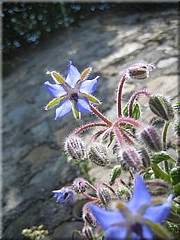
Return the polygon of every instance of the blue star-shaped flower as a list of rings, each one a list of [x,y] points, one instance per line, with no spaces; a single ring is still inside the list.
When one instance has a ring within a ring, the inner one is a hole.
[[[144,239],[149,240],[153,239],[153,232],[156,227],[160,228],[158,223],[162,223],[167,217],[170,209],[171,201],[173,197],[173,193],[167,198],[166,202],[160,205],[151,205],[151,196],[147,190],[145,184],[140,176],[136,173],[135,178],[136,181],[133,195],[129,202],[125,206],[122,204],[118,204],[118,209],[114,211],[107,211],[93,204],[89,204],[88,207],[92,212],[98,223],[102,228],[105,232],[105,238],[108,240],[134,239],[132,240],[140,239]]]
[[[79,119],[82,113],[92,112],[90,105],[90,101],[99,104],[100,102],[98,99],[91,95],[96,89],[98,76],[91,80],[87,79],[91,71],[91,67],[86,69],[80,74],[76,67],[72,65],[72,61],[69,61],[68,66],[68,72],[66,80],[56,71],[46,72],[50,74],[55,82],[55,84],[51,84],[48,80],[44,84],[48,92],[53,98],[44,109],[47,110],[57,105],[55,120],[62,117],[68,113],[72,110],[74,114],[75,118]]]
[[[73,203],[74,201],[74,194],[72,190],[64,187],[59,190],[55,190],[51,192],[54,193],[57,197],[56,203],[57,202],[64,202],[62,203],[69,201]]]

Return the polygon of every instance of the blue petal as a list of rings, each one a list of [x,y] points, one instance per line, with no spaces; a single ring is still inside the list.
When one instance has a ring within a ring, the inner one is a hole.
[[[44,83],[45,87],[48,93],[54,98],[58,98],[68,93],[64,90],[64,88],[59,84],[52,84],[48,81],[47,81],[45,82]]]
[[[70,112],[71,108],[71,102],[67,99],[64,100],[63,99],[56,110],[56,115],[55,120],[57,120],[57,119],[62,117],[68,113]]]
[[[135,212],[139,210],[143,205],[150,204],[151,198],[151,196],[148,191],[145,184],[140,175],[136,173],[135,176],[135,185],[132,198],[130,200],[127,204],[126,206],[130,211]]]
[[[75,106],[76,110],[82,113],[92,112],[92,110],[91,110],[89,102],[87,98],[80,98],[79,97],[78,102],[75,102]]]
[[[161,205],[157,206],[151,206],[146,209],[143,215],[143,218],[151,221],[155,223],[161,223],[166,220],[167,217],[169,213],[171,204],[171,201],[173,197],[173,194],[171,194],[167,199],[167,201]]]
[[[105,239],[110,240],[122,240],[126,239],[127,232],[127,228],[123,227],[116,226],[108,228],[105,234]]]
[[[144,239],[153,240],[153,234],[151,230],[148,226],[143,224],[142,227],[142,234]]]
[[[100,78],[98,77],[94,78],[96,79],[90,80],[86,80],[81,83],[79,88],[80,92],[90,94],[92,94],[95,90],[97,86],[97,78]]]
[[[88,207],[92,212],[98,223],[105,231],[107,229],[112,226],[110,225],[117,224],[121,223],[124,219],[119,210],[113,211],[107,211],[101,208],[96,205],[92,204],[89,204]]]
[[[68,66],[68,74],[66,80],[66,81],[72,89],[73,88],[75,87],[75,85],[80,78],[81,76],[79,72],[75,66],[73,66],[71,61],[69,61]]]

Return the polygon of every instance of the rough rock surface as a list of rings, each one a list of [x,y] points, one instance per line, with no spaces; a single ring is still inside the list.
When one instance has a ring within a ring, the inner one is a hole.
[[[95,116],[85,116],[80,123],[74,120],[72,113],[57,121],[52,120],[55,115],[54,110],[44,111],[44,107],[51,98],[46,92],[43,86],[43,82],[51,79],[44,74],[50,69],[61,70],[65,76],[67,67],[67,60],[72,60],[74,64],[80,71],[89,66],[93,67],[92,77],[100,75],[98,88],[94,94],[104,103],[98,108],[108,116],[113,119],[115,110],[115,91],[122,72],[129,64],[142,60],[152,63],[157,67],[149,79],[144,82],[132,82],[126,84],[123,99],[127,100],[134,89],[147,87],[152,91],[164,93],[172,97],[173,101],[177,100],[178,90],[177,62],[178,58],[177,39],[177,9],[164,10],[132,13],[111,10],[82,21],[78,27],[74,27],[62,32],[61,30],[40,47],[24,55],[18,68],[4,79],[3,86],[3,191],[4,195],[3,202],[3,233],[4,239],[15,240],[25,239],[21,234],[22,229],[42,224],[50,231],[50,239],[71,239],[72,229],[81,229],[82,223],[72,216],[72,207],[68,204],[56,204],[51,191],[71,183],[78,173],[73,166],[67,163],[66,159],[60,150],[65,137],[76,127],[89,120],[95,119]],[[141,100],[146,109],[146,99]],[[96,174],[96,170],[91,173]],[[108,176],[104,175],[107,180]]]

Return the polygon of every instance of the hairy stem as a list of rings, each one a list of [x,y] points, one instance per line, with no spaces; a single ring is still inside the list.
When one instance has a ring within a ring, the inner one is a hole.
[[[170,123],[167,121],[166,121],[164,125],[163,131],[162,134],[162,141],[163,151],[166,151],[167,145],[167,134],[168,128]],[[164,167],[166,172],[169,173],[169,170],[168,161],[164,161]]]
[[[124,72],[121,78],[118,86],[117,97],[117,115],[118,117],[122,116],[122,91],[124,83],[126,79],[126,75]]]
[[[133,106],[134,102],[138,96],[139,95],[143,94],[147,96],[149,98],[151,96],[151,92],[150,92],[146,89],[141,89],[143,90],[139,90],[135,92],[134,92],[129,101],[128,112],[128,116],[131,117],[132,117]]]
[[[117,126],[114,125],[113,128],[115,134],[121,147],[125,145],[125,142],[124,141],[121,133]]]
[[[110,126],[112,126],[112,122],[108,119],[96,108],[92,105],[90,105],[90,107],[94,114],[96,115],[103,120],[103,122]]]

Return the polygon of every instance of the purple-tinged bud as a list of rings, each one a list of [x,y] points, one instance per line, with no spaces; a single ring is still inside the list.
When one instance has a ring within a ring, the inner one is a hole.
[[[93,240],[94,239],[93,234],[92,228],[88,225],[87,224],[83,227],[82,232],[82,233],[86,240]]]
[[[80,138],[75,136],[76,137],[67,138],[66,142],[65,143],[64,148],[67,153],[71,158],[72,156],[72,159],[79,161],[84,160],[85,156],[85,148],[83,143],[81,139]]]
[[[122,150],[120,163],[123,170],[124,164],[127,168],[128,166],[128,170],[131,169],[135,171],[138,171],[143,168],[140,155],[139,154],[135,148],[131,147],[127,148],[124,148],[126,149]]]
[[[101,187],[99,186],[97,190],[97,196],[101,201],[104,206],[107,206],[111,201],[111,195],[108,189],[102,186]]]
[[[158,95],[159,94],[155,95],[151,95],[149,99],[149,106],[152,112],[158,116],[166,121],[169,121],[173,119],[174,117],[174,113],[173,108],[169,99],[166,97],[162,95]]]
[[[111,176],[109,184],[112,185],[113,185],[117,177],[119,177],[121,174],[121,166],[119,165],[117,165],[113,167]]]
[[[136,63],[138,64],[134,64],[128,68],[126,72],[127,76],[127,77],[135,79],[144,79],[149,77],[150,71],[151,71],[155,68],[154,65],[145,63]]]
[[[84,211],[82,217],[84,222],[86,222],[90,225],[94,227],[97,225],[96,220],[92,213],[91,212],[87,210],[87,212],[86,210],[84,214]]]
[[[161,179],[152,179],[154,180],[150,180],[146,181],[146,185],[148,190],[152,196],[156,196],[169,195],[172,190],[171,186],[169,185],[168,184],[168,183]]]
[[[147,126],[147,127],[143,129],[140,133],[140,136],[143,141],[147,146],[150,149],[156,152],[158,152],[162,150],[162,147],[160,138],[158,134],[154,128],[155,127],[149,126]]]
[[[143,147],[142,148],[141,147],[139,151],[138,151],[141,157],[142,162],[143,166],[145,169],[151,166],[151,162],[150,157],[147,150]]]
[[[85,180],[82,178],[79,178],[75,179],[72,185],[72,189],[77,193],[80,194],[85,192],[88,186],[87,185],[86,180]]]
[[[106,147],[99,143],[95,143],[90,149],[88,154],[88,158],[94,163],[101,166],[104,166],[108,164],[107,153]]]
[[[118,188],[116,192],[116,194],[119,200],[127,202],[130,198],[131,197],[131,193],[129,189],[127,187],[123,186],[119,188]]]

